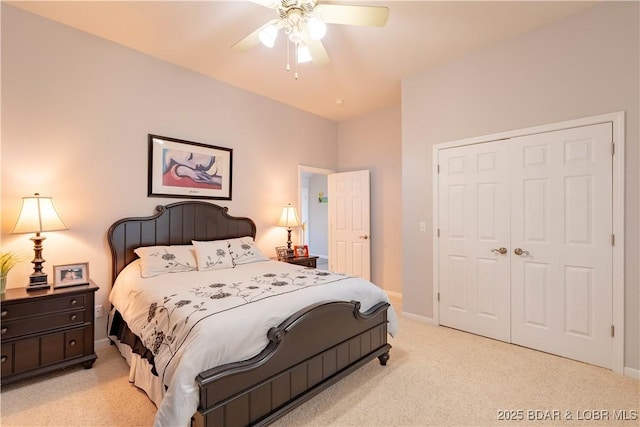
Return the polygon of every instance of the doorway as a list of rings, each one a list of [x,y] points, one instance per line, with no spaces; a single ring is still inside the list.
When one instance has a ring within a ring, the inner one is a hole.
[[[310,255],[319,257],[317,261],[318,268],[327,269],[329,256],[328,247],[328,206],[327,202],[328,184],[328,175],[335,172],[334,170],[319,168],[310,166],[298,165],[298,186],[299,208],[301,221],[304,225],[298,230],[300,242],[304,245],[308,245]]]

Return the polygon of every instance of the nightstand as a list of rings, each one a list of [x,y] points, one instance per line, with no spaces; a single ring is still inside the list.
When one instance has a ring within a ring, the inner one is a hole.
[[[91,280],[88,285],[81,285],[56,289],[52,288],[27,292],[26,288],[9,288],[0,298],[1,323],[0,327],[1,357],[1,374],[0,381],[4,384],[81,363],[87,369],[91,368],[97,357],[94,350],[94,305],[95,293],[99,287]]]
[[[318,256],[310,256],[308,257],[290,257],[286,258],[282,261],[287,263],[299,265],[307,267],[316,268],[316,261],[318,258]]]

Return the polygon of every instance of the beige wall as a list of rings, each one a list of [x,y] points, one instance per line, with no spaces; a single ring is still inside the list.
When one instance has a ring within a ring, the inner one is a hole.
[[[403,170],[403,239],[404,311],[427,318],[433,318],[432,247],[432,145],[471,137],[619,111],[626,111],[626,202],[625,335],[625,368],[640,369],[640,337],[638,252],[639,246],[638,196],[639,106],[639,15],[637,2],[606,2],[577,15],[449,64],[423,72],[403,80],[402,98]],[[419,221],[427,221],[427,232],[417,232]]]
[[[373,112],[361,117],[340,123],[338,129],[338,172],[342,172],[366,169],[370,170],[371,204],[371,280],[390,292],[402,293],[402,287],[401,182],[402,157],[401,146],[401,106],[392,106]]]
[[[1,164],[2,250],[17,250],[28,260],[33,259],[33,247],[28,235],[8,235],[18,216],[22,197],[38,192],[53,197],[57,210],[71,230],[48,233],[44,243],[45,271],[52,277],[52,265],[89,261],[90,276],[101,286],[96,301],[106,305],[110,284],[109,268],[110,258],[106,237],[107,228],[120,217],[151,215],[155,206],[181,200],[147,197],[147,134],[151,133],[214,145],[233,148],[233,201],[219,201],[233,215],[253,217],[258,227],[257,244],[267,255],[274,256],[274,247],[286,241],[286,231],[275,226],[283,204],[297,201],[297,168],[300,163],[333,169],[337,168],[337,124],[253,94],[14,8],[2,3],[2,127]],[[25,261],[10,273],[8,287],[24,286],[33,267]],[[96,326],[97,339],[105,337],[104,317]]]

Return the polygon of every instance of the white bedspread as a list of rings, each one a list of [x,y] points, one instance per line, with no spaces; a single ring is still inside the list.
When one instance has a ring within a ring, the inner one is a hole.
[[[121,314],[131,330],[153,351],[156,371],[168,389],[155,417],[155,426],[187,426],[198,405],[198,391],[195,379],[198,373],[215,366],[248,359],[258,354],[268,343],[267,332],[271,327],[276,326],[298,310],[318,302],[336,300],[359,301],[364,312],[380,301],[389,301],[382,289],[365,280],[275,261],[261,261],[226,269],[204,272],[197,271],[174,273],[144,279],[140,277],[140,268],[138,259],[125,268],[118,277],[110,295],[110,301]],[[391,306],[388,311],[388,331],[393,336],[398,328],[395,314]]]

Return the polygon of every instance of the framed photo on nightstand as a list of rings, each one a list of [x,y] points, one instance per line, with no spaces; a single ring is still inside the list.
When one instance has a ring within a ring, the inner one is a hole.
[[[295,246],[294,247],[294,253],[296,258],[309,257],[309,253],[308,246],[306,245],[299,246],[297,245]]]
[[[285,260],[287,257],[287,250],[286,246],[281,246],[274,248],[276,249],[277,259],[280,261]]]
[[[56,265],[53,267],[54,271],[54,288],[89,284],[89,270],[88,263],[82,263],[63,265]]]

